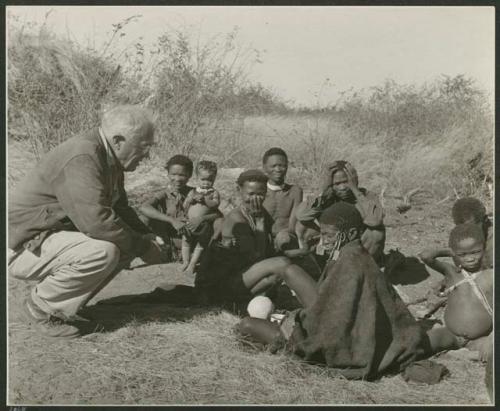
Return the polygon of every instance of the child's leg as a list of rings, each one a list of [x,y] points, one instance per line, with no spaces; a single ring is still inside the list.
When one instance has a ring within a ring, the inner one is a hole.
[[[196,265],[200,259],[202,253],[204,249],[201,245],[200,243],[197,243],[194,249],[194,251],[192,255],[186,270],[189,273],[194,273],[196,266]]]
[[[259,262],[253,265],[246,271],[242,275],[243,282],[247,288],[251,290],[252,294],[257,294],[263,292],[279,282],[284,280],[287,285],[295,292],[300,303],[305,307],[309,306],[315,301],[317,294],[316,283],[303,269],[296,265],[292,265],[289,259],[282,257],[274,257]]]
[[[244,336],[249,337],[253,340],[261,343],[268,344],[272,343],[278,339],[282,336],[279,325],[263,319],[249,317],[245,317],[237,326],[238,332]]]
[[[182,259],[182,268],[183,270],[187,268],[188,267],[191,255],[191,247],[189,242],[186,236],[183,236],[182,239],[181,253]]]

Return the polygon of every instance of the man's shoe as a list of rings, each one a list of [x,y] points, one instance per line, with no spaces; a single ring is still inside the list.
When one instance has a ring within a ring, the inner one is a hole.
[[[69,339],[81,336],[80,330],[76,327],[67,323],[61,319],[48,314],[43,311],[29,298],[23,302],[23,311],[29,323],[33,325],[44,335],[55,338],[64,338]]]

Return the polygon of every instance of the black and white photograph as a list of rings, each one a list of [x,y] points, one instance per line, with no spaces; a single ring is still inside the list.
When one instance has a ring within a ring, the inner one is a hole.
[[[6,273],[7,405],[14,407],[47,406],[300,405],[495,405],[494,328],[495,67],[495,6],[287,6],[49,5],[10,5],[5,8],[6,136]]]

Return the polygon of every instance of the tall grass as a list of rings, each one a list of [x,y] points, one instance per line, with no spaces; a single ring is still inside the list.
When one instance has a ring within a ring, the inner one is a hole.
[[[372,189],[401,195],[420,186],[437,199],[474,194],[489,202],[493,177],[493,117],[484,92],[471,79],[461,75],[454,77],[441,76],[430,83],[419,86],[399,84],[391,80],[370,89],[346,92],[334,106],[298,110],[290,108],[270,90],[248,81],[247,75],[259,60],[259,52],[240,46],[236,31],[213,37],[203,42],[193,32],[170,30],[163,33],[151,47],[146,47],[139,40],[125,49],[116,46],[128,26],[141,20],[138,15],[113,25],[111,36],[101,49],[84,48],[66,39],[54,36],[46,26],[28,28],[9,20],[8,71],[9,141],[23,142],[36,157],[75,133],[97,124],[100,112],[113,103],[133,103],[148,106],[155,112],[159,144],[154,154],[155,160],[161,161],[176,151],[197,158],[206,157],[217,160],[224,167],[246,167],[259,165],[262,152],[271,145],[280,145],[289,151],[292,164],[291,177],[312,191],[317,190],[322,170],[329,161],[342,158],[351,161],[359,170],[362,184]]]

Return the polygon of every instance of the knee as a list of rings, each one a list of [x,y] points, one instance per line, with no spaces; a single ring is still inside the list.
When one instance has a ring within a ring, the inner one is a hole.
[[[87,246],[88,254],[88,260],[94,262],[103,268],[99,271],[106,272],[111,272],[117,266],[120,259],[120,251],[118,247],[114,244],[108,241],[94,240],[91,245]]]
[[[244,317],[237,325],[237,330],[241,335],[246,336],[251,335],[252,325],[252,318],[250,317]]]

